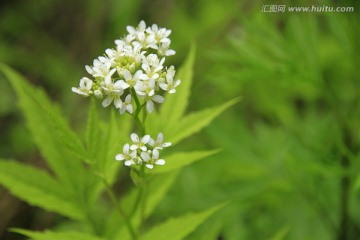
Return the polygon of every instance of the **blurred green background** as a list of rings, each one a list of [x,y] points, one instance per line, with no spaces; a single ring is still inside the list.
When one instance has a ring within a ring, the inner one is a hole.
[[[170,192],[158,208],[152,219],[156,221],[190,211],[201,210],[225,200],[231,201],[230,205],[212,217],[187,239],[297,239],[360,239],[360,79],[358,69],[360,65],[360,1],[353,1],[227,0],[152,0],[92,0],[86,1],[54,0],[0,1],[0,60],[20,72],[34,85],[44,88],[51,98],[60,105],[74,129],[82,132],[89,102],[69,91],[86,72],[84,67],[114,44],[114,40],[123,36],[127,25],[136,25],[141,20],[171,29],[172,48],[177,51],[168,64],[181,65],[192,42],[197,44],[195,75],[189,111],[212,106],[238,96],[242,96],[242,101],[222,115],[205,130],[178,145],[183,149],[223,149],[219,154],[188,167],[183,171]],[[16,98],[8,82],[0,75],[0,157],[17,159],[26,163],[46,168],[35,146],[16,105]],[[28,205],[13,197],[7,190],[0,188],[0,239],[21,239],[16,235],[6,232],[6,228],[19,227],[36,230],[55,227],[64,222],[63,218]],[[263,5],[280,5],[291,6],[353,6],[355,12],[333,13],[276,13],[262,12]]]

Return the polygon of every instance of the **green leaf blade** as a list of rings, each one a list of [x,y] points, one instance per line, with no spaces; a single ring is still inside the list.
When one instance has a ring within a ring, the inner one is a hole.
[[[192,232],[201,224],[214,213],[222,207],[223,207],[223,204],[216,206],[207,210],[201,212],[188,214],[180,217],[171,219],[153,228],[147,232],[144,236],[139,239],[144,240],[154,240],[152,239],[161,240],[168,240],[170,235],[172,240],[181,240]]]
[[[240,98],[235,98],[221,105],[217,106],[190,114],[181,119],[180,122],[174,125],[173,128],[169,134],[169,138],[172,143],[175,144],[187,137],[199,131],[206,126],[216,117],[231,106],[238,102]]]
[[[20,75],[5,65],[0,64],[0,71],[3,72],[13,86],[19,100],[19,105],[25,117],[27,124],[36,144],[47,162],[51,168],[59,178],[65,185],[67,189],[77,194],[83,183],[81,176],[83,171],[82,164],[78,159],[87,159],[87,154],[84,147],[81,142],[71,130],[60,112],[57,108],[49,99],[43,91],[32,86]]]
[[[11,231],[21,234],[30,238],[34,240],[66,240],[64,239],[73,240],[105,240],[102,238],[100,238],[96,236],[85,233],[77,232],[73,231],[63,232],[43,231],[45,232],[27,231],[29,230],[19,229],[16,228]]]
[[[195,51],[196,51],[194,46],[192,46],[185,62],[183,66],[178,70],[178,74],[176,76],[176,80],[179,79],[181,80],[181,84],[176,88],[176,94],[169,94],[166,96],[166,100],[162,105],[159,118],[160,117],[162,124],[163,131],[167,132],[173,125],[175,123],[183,116],[188,105],[193,75],[193,71],[195,58]]]
[[[55,179],[45,172],[30,166],[25,165],[14,161],[10,161],[0,160],[0,183],[9,189],[12,193],[14,195],[26,201],[32,205],[38,206],[50,211],[78,220],[84,218],[82,212],[72,202],[68,197],[63,194],[62,187]]]

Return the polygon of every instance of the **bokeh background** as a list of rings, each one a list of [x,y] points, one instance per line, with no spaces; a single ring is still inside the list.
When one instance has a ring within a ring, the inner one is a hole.
[[[195,74],[189,111],[212,106],[238,96],[242,96],[242,101],[224,113],[206,129],[179,144],[184,149],[222,149],[221,153],[185,168],[171,190],[155,212],[154,221],[190,211],[202,210],[225,200],[232,203],[212,217],[187,239],[297,239],[360,239],[360,79],[358,70],[360,66],[360,1],[341,1],[213,0],[130,0],[77,0],[13,0],[0,2],[0,60],[21,73],[34,85],[44,88],[51,98],[59,104],[73,127],[82,133],[89,102],[69,91],[86,72],[84,67],[114,44],[114,40],[124,35],[126,25],[137,25],[140,20],[172,29],[172,47],[178,53],[169,59],[171,65],[180,66],[193,42],[197,47]],[[16,103],[16,98],[7,80],[0,76],[0,157],[14,159],[43,168],[47,168],[33,143]],[[66,220],[56,215],[28,205],[12,196],[6,189],[0,188],[0,239],[22,239],[17,235],[5,231],[11,226],[37,230],[60,227]],[[355,12],[333,13],[267,13],[261,11],[263,5],[279,5],[291,6],[353,6]]]

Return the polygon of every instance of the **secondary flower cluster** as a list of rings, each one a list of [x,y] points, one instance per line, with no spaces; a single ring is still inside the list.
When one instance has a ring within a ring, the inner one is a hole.
[[[154,165],[165,165],[165,159],[159,159],[159,151],[166,147],[169,147],[172,143],[168,142],[163,143],[163,134],[159,133],[156,140],[152,139],[149,134],[142,137],[140,137],[135,133],[131,133],[130,137],[133,143],[128,145],[128,143],[123,146],[123,153],[115,155],[115,159],[119,161],[123,161],[126,166],[136,165],[140,165],[145,164],[146,168],[153,169]]]
[[[92,95],[102,100],[102,106],[106,107],[113,103],[119,110],[121,114],[127,112],[134,113],[133,99],[138,106],[142,100],[141,105],[146,103],[146,108],[149,113],[153,111],[154,107],[154,102],[161,103],[165,100],[163,96],[164,92],[175,93],[175,88],[182,82],[179,80],[174,80],[175,70],[174,66],[164,67],[166,56],[170,56],[175,54],[174,50],[169,49],[171,40],[168,38],[172,31],[165,28],[159,28],[155,23],[150,27],[146,27],[145,21],[141,21],[137,27],[127,26],[128,34],[122,38],[115,41],[116,47],[112,49],[107,49],[104,55],[99,57],[93,61],[93,66],[85,66],[87,72],[94,78],[92,79],[84,77],[80,80],[79,87],[73,87],[72,91],[86,97]]]

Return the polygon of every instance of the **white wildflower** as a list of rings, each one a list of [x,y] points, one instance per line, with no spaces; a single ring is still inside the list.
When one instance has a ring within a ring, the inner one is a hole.
[[[123,153],[121,154],[117,154],[115,157],[116,160],[120,161],[124,161],[124,163],[126,166],[130,166],[137,163],[136,159],[137,157],[137,152],[135,151],[130,151],[130,147],[129,144],[125,144],[123,147]]]
[[[179,84],[180,86],[181,81],[179,80],[174,81],[174,79],[175,71],[173,66],[171,66],[168,70],[166,74],[166,80],[159,83],[160,88],[164,90],[165,91],[167,91],[172,94],[176,92],[176,89],[175,89]]]
[[[93,93],[92,92],[91,89],[92,89],[93,81],[88,78],[84,77],[80,80],[79,86],[78,88],[74,87],[72,87],[72,91],[79,94],[83,96],[88,96]]]
[[[119,161],[124,161],[124,164],[128,166],[135,165],[140,165],[145,164],[146,168],[153,169],[155,165],[165,165],[165,160],[158,157],[160,156],[159,151],[166,147],[170,146],[172,144],[168,142],[163,144],[163,134],[161,133],[158,134],[156,142],[148,135],[146,135],[140,140],[139,136],[135,133],[132,133],[130,136],[132,140],[135,144],[131,145],[127,143],[123,146],[123,153],[115,155],[115,159]]]
[[[143,151],[147,151],[147,149],[146,145],[149,141],[150,139],[150,135],[146,135],[144,136],[140,139],[138,135],[136,133],[132,133],[130,136],[133,143],[130,147],[131,150],[135,150],[139,148],[140,149]]]
[[[147,79],[146,75],[143,74],[142,70],[137,70],[133,76],[128,70],[124,70],[123,73],[125,82],[131,87],[134,87],[140,80],[144,80]]]
[[[172,143],[168,142],[163,143],[163,133],[159,133],[157,136],[156,142],[155,140],[151,138],[149,142],[149,146],[150,145],[155,149],[161,149],[171,146],[171,144]]]
[[[145,166],[150,169],[153,169],[154,165],[163,165],[165,164],[165,160],[163,159],[159,159],[159,153],[158,149],[153,149],[152,151],[150,150],[146,152],[141,152],[141,157],[144,162],[145,162]]]
[[[120,114],[124,114],[126,111],[130,113],[131,115],[133,112],[133,107],[131,102],[132,98],[131,99],[131,94],[128,94],[125,99],[126,100],[122,102],[122,101],[119,102],[116,107],[120,109],[119,110]]]

